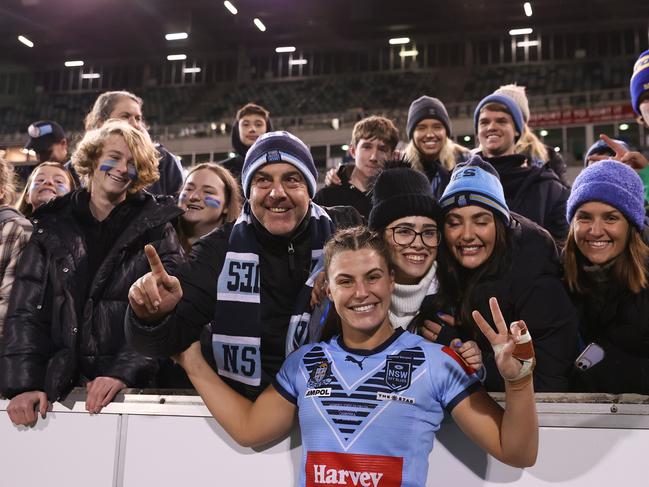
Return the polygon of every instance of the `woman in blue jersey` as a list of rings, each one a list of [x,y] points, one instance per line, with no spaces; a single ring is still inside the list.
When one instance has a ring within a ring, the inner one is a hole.
[[[508,331],[495,299],[490,302],[497,332],[476,312],[473,318],[496,350],[499,370],[506,382],[506,410],[501,409],[483,390],[473,371],[451,350],[391,325],[388,313],[394,282],[383,237],[361,226],[337,232],[325,246],[325,266],[329,296],[337,311],[339,330],[328,330],[336,335],[328,341],[303,346],[287,358],[274,383],[253,403],[229,388],[204,360],[197,342],[177,357],[215,418],[238,443],[245,446],[262,445],[284,435],[291,429],[297,411],[302,434],[303,464],[300,485],[322,485],[360,477],[376,485],[419,486],[426,484],[427,460],[446,408],[469,437],[500,461],[519,467],[530,466],[535,462],[538,443],[538,430],[531,377],[534,359],[530,337],[523,322],[513,323]],[[151,257],[153,271],[164,272],[160,263]]]

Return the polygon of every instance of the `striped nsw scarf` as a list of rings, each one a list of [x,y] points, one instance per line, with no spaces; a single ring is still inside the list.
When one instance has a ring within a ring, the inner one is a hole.
[[[220,375],[251,386],[261,386],[261,350],[260,295],[261,271],[257,240],[254,233],[249,203],[246,203],[231,232],[224,264],[218,279],[215,319],[218,329],[213,326],[212,343],[212,350]],[[316,204],[311,203],[309,211],[308,231],[310,235],[311,249],[311,259],[310,276],[296,298],[293,312],[288,322],[285,350],[286,355],[309,341],[309,323],[311,319],[311,312],[309,304],[314,278],[322,269],[322,256],[324,244],[333,232],[334,228],[333,222],[324,210]]]

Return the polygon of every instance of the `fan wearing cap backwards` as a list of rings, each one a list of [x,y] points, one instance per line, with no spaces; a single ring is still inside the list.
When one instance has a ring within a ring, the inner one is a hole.
[[[170,356],[183,351],[198,338],[204,325],[211,322],[210,336],[203,335],[204,353],[207,360],[233,388],[253,399],[270,383],[288,354],[309,339],[310,299],[313,283],[311,278],[325,242],[337,226],[350,226],[361,222],[360,215],[353,208],[339,207],[330,215],[311,201],[316,189],[317,172],[307,145],[286,131],[268,132],[258,138],[246,155],[241,176],[243,190],[247,200],[238,219],[208,234],[193,245],[189,262],[179,268],[175,276],[169,276],[158,262],[154,252],[150,252],[151,272],[131,286],[129,298],[132,309],[127,316],[126,331],[129,341],[141,352],[150,356]]]
[[[475,339],[480,345],[487,374],[485,385],[489,391],[503,390],[503,384],[496,371],[492,348],[481,337],[471,316],[472,309],[487,310],[490,296],[497,298],[507,322],[525,320],[535,341],[537,363],[534,372],[535,391],[557,392],[570,390],[569,375],[577,350],[577,319],[576,312],[561,281],[560,266],[556,248],[549,234],[532,221],[510,211],[496,169],[478,156],[474,156],[466,163],[457,166],[440,201],[443,215],[443,236],[439,248],[437,276],[439,283],[438,295],[440,310],[452,314],[464,340]]]
[[[62,163],[66,162],[68,155],[68,143],[62,128],[58,123],[48,120],[43,120],[32,123],[28,128],[29,139],[24,149],[35,150],[39,163],[49,161]]]
[[[518,104],[511,98],[504,95],[492,94],[480,101],[474,113],[474,126],[481,149],[478,154],[492,165],[498,172],[508,207],[512,210],[528,218],[548,230],[557,243],[561,245],[565,239],[568,229],[564,216],[569,190],[559,179],[555,172],[546,166],[540,167],[534,166],[528,159],[528,155],[516,153],[516,143],[525,129],[524,117]]]

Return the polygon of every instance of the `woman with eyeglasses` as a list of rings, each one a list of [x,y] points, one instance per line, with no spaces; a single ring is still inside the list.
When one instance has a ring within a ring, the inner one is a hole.
[[[441,217],[441,211],[431,192],[430,184],[424,174],[411,168],[404,163],[390,161],[376,180],[372,193],[373,206],[368,221],[370,227],[383,235],[395,274],[395,287],[391,297],[390,320],[394,327],[407,329],[414,332],[422,330],[422,335],[429,340],[453,347],[460,353],[467,363],[476,369],[480,369],[482,365],[481,353],[475,341],[462,342],[454,324],[452,316],[445,314],[435,315],[433,311],[433,299],[438,289],[436,274],[437,266],[436,260],[440,236],[437,223]],[[437,333],[431,333],[428,328],[434,326],[432,320],[449,326],[438,325]],[[429,327],[423,326],[426,321]]]
[[[535,341],[537,363],[534,373],[535,392],[569,392],[572,365],[577,353],[577,314],[562,284],[557,249],[549,233],[530,220],[509,211],[498,174],[493,167],[477,155],[465,163],[457,166],[440,201],[443,214],[443,236],[439,251],[437,274],[439,289],[434,298],[439,309],[453,315],[455,324],[464,339],[475,339],[480,346],[484,359],[487,390],[501,391],[505,388],[495,365],[494,354],[489,344],[483,340],[471,314],[474,309],[486,312],[490,297],[497,297],[506,322],[525,320]]]

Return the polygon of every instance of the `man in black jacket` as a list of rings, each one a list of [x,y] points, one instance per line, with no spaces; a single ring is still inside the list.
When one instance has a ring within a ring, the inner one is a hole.
[[[477,106],[474,116],[474,128],[481,147],[479,154],[497,170],[503,187],[507,204],[511,211],[521,214],[548,230],[557,244],[562,245],[568,231],[568,226],[565,220],[566,202],[569,195],[569,189],[549,167],[536,167],[529,164],[526,155],[515,153],[515,145],[524,128],[524,120],[521,110],[514,100],[506,96],[497,94],[485,97]]]
[[[237,222],[206,235],[193,246],[189,261],[179,268],[174,277],[168,275],[152,250],[147,248],[152,271],[137,281],[128,293],[131,307],[126,319],[126,338],[143,354],[157,357],[178,354],[199,338],[203,326],[211,321],[211,332],[204,342],[203,352],[209,362],[229,384],[248,397],[254,398],[272,381],[288,353],[308,340],[311,311],[309,304],[313,283],[312,276],[326,240],[337,226],[360,224],[360,215],[349,207],[350,212],[339,209],[329,216],[323,209],[311,202],[316,187],[317,173],[311,154],[304,143],[287,132],[269,132],[260,137],[247,153],[241,176],[243,190],[247,201]]]

